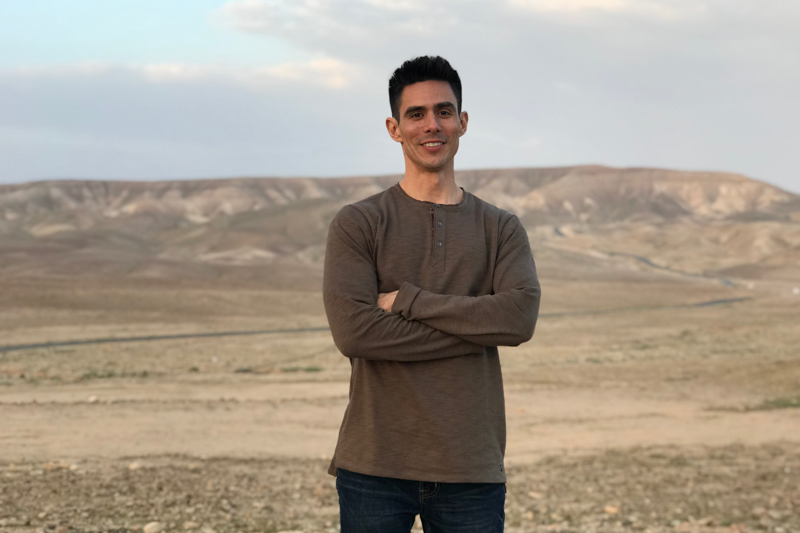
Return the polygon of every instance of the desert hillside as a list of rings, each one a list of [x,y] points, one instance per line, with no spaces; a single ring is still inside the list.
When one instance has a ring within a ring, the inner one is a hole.
[[[52,181],[0,186],[0,274],[4,277],[86,277],[116,279],[247,282],[260,285],[318,289],[326,234],[330,219],[342,206],[378,192],[399,181],[401,175],[344,178],[242,178],[162,182]],[[723,278],[800,280],[800,196],[737,174],[594,166],[458,171],[457,183],[476,196],[518,215],[528,230],[535,253],[546,274],[572,276],[587,266],[632,272],[642,271]]]
[[[233,179],[157,182],[54,181],[0,186],[0,531],[12,533],[175,533],[338,533],[339,505],[336,482],[327,472],[351,395],[352,364],[334,344],[320,292],[328,222],[341,207],[392,186],[400,175],[338,179]],[[505,530],[511,533],[800,533],[800,349],[800,196],[733,174],[585,166],[564,168],[460,171],[456,182],[474,195],[517,214],[526,226],[542,284],[542,300],[534,337],[520,346],[501,346],[507,436]],[[457,378],[439,386],[463,387]]]

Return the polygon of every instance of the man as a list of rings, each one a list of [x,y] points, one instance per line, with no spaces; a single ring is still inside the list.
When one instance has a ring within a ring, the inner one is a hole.
[[[349,401],[328,473],[337,477],[342,533],[408,533],[419,513],[425,532],[488,532],[503,531],[506,479],[503,463],[506,442],[503,385],[497,346],[516,346],[532,338],[539,308],[540,288],[525,229],[516,216],[483,201],[455,184],[454,158],[469,118],[461,108],[461,84],[457,73],[444,58],[423,56],[403,63],[388,82],[392,116],[385,120],[389,135],[402,146],[405,162],[405,177],[389,189],[342,208],[330,223],[324,269],[323,298],[334,342],[351,364]]]

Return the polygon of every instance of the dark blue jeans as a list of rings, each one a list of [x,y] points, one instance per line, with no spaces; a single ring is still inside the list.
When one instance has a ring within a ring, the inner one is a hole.
[[[341,526],[341,533],[408,533],[413,526],[416,515],[420,516],[425,533],[489,533],[502,532],[504,528],[504,508],[506,489],[505,483],[459,483],[425,482],[367,475],[337,468],[336,486],[339,497]]]

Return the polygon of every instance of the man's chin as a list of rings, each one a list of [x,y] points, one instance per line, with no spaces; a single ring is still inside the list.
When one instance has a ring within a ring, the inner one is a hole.
[[[445,169],[448,165],[452,159],[452,157],[445,156],[443,157],[429,158],[425,158],[419,161],[418,165],[426,170],[431,171],[439,171]]]
[[[432,157],[428,154],[424,154],[429,156],[427,157],[423,157],[407,158],[420,170],[426,172],[439,172],[445,170],[452,161],[453,157],[446,154],[440,156]]]
[[[422,164],[418,165],[419,168],[427,172],[431,172],[431,173],[444,171],[447,166],[446,162],[442,162],[437,164]]]

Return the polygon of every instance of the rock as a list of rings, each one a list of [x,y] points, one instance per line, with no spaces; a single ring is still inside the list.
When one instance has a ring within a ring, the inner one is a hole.
[[[606,505],[604,508],[604,512],[607,514],[611,515],[615,515],[619,513],[620,511],[618,507],[611,505]]]
[[[529,497],[535,500],[539,500],[543,498],[543,494],[542,494],[538,492],[531,491],[527,493]]]
[[[98,397],[94,395],[91,395],[87,400],[88,403],[95,403],[98,401]]]
[[[190,521],[186,521],[188,522],[184,522],[183,527],[184,530],[193,530],[198,528],[199,526],[200,525],[196,522]]]
[[[137,462],[139,461],[135,461],[131,463],[130,463],[128,467],[128,469],[132,471],[135,470],[139,469],[141,467],[141,463]]]
[[[162,533],[165,529],[163,524],[159,522],[151,522],[146,524],[143,529],[143,533]]]

